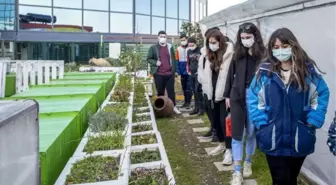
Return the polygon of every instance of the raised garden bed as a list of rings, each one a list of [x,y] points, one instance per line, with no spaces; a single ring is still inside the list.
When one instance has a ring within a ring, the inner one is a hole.
[[[115,180],[118,178],[119,168],[119,157],[106,156],[102,156],[100,155],[98,156],[92,156],[86,157],[83,159],[76,161],[73,165],[69,174],[67,175],[66,180],[66,185],[86,183],[89,183],[98,182]]]
[[[116,133],[108,134],[101,134],[98,136],[89,136],[88,141],[83,150],[83,152],[89,153],[93,153],[95,151],[104,151],[109,150],[122,149],[124,145],[124,141],[125,137],[121,132],[114,132]]]
[[[153,150],[153,151],[146,149],[142,150],[144,151],[138,152],[133,152],[131,155],[131,163],[134,164],[149,162],[157,161],[161,160],[161,158],[159,150]]]
[[[137,123],[138,122],[150,121],[151,120],[151,116],[147,114],[143,115],[134,115],[133,118],[133,122]]]
[[[129,103],[115,103],[113,104],[106,104],[106,105],[103,109],[104,112],[112,112],[119,116],[124,117],[128,116],[127,115]]]
[[[110,101],[115,102],[129,102],[129,99],[130,93],[132,90],[133,85],[132,84],[132,79],[130,75],[120,75],[119,78],[119,80],[114,91],[113,96],[111,96]]]
[[[152,144],[157,143],[157,140],[155,135],[153,134],[147,134],[143,135],[139,135],[133,136],[132,137],[131,141],[132,145],[137,145]]]
[[[146,113],[150,111],[149,107],[140,107],[138,108],[134,108],[134,111],[133,112],[137,114],[144,113]]]
[[[91,132],[96,133],[113,131],[117,131],[124,130],[125,126],[128,124],[128,120],[124,117],[119,116],[116,114],[112,112],[107,112],[101,111],[96,114],[90,117],[89,122],[89,127]]]
[[[166,175],[165,170],[164,168],[156,169],[138,168],[131,172],[131,176],[129,180],[129,185],[169,185],[169,181]]]
[[[140,124],[136,125],[133,125],[132,128],[132,133],[143,132],[152,130],[152,126],[148,124]]]

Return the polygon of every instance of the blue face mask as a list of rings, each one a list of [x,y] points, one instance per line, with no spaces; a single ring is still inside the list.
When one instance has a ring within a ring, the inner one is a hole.
[[[290,47],[288,48],[273,49],[272,52],[273,56],[279,60],[281,62],[285,62],[289,60],[291,58],[292,54],[292,48]]]

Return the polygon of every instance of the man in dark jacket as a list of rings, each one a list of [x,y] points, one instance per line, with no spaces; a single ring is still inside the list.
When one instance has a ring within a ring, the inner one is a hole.
[[[191,37],[188,40],[187,62],[187,68],[188,72],[190,75],[188,88],[190,88],[190,91],[193,92],[195,101],[195,109],[189,114],[192,115],[196,115],[194,114],[203,115],[204,113],[204,105],[201,85],[198,81],[197,76],[198,65],[199,59],[201,55],[201,48],[197,46],[195,38]]]
[[[148,53],[147,57],[147,61],[150,65],[151,73],[154,77],[157,93],[158,96],[164,96],[166,90],[167,90],[168,96],[174,104],[174,111],[177,115],[182,113],[177,109],[175,99],[175,94],[174,85],[175,81],[176,63],[175,57],[174,50],[171,44],[167,43],[167,36],[165,31],[160,31],[158,34],[158,43],[150,47]]]

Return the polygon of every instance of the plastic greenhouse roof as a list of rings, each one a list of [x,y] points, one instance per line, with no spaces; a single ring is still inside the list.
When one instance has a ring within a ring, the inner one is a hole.
[[[263,13],[273,10],[282,8],[301,3],[312,1],[313,0],[283,0],[279,1],[271,0],[248,0],[248,1],[222,10],[209,16],[205,18],[200,21],[201,24],[210,25],[216,25],[223,24],[227,21],[233,21],[235,20],[244,18]]]
[[[101,87],[100,83],[96,85],[83,85],[69,86],[63,87],[65,86],[58,87],[60,86],[49,86],[51,85],[45,86],[41,86],[33,87],[28,90],[24,92],[22,92],[12,96],[13,97],[28,97],[47,96],[67,95],[82,94],[96,94],[96,93]]]
[[[39,136],[40,136],[39,140],[40,144],[39,143],[40,148],[40,152],[44,152],[45,151],[50,147],[57,137],[61,136],[60,135],[63,131],[76,116],[79,113],[75,112],[69,112],[65,113],[54,113],[46,115],[40,115],[39,118]]]

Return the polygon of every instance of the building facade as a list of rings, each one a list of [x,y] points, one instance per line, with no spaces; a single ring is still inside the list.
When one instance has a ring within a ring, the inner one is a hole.
[[[157,32],[165,29],[171,42],[177,39],[180,31],[180,27],[183,22],[197,21],[206,16],[206,0],[0,0],[0,23],[1,39],[5,41],[5,47],[1,52],[5,51],[5,55],[17,59],[35,59],[77,61],[86,61],[92,57],[116,57],[120,53],[120,49],[136,42],[141,42],[144,47],[157,41]]]

